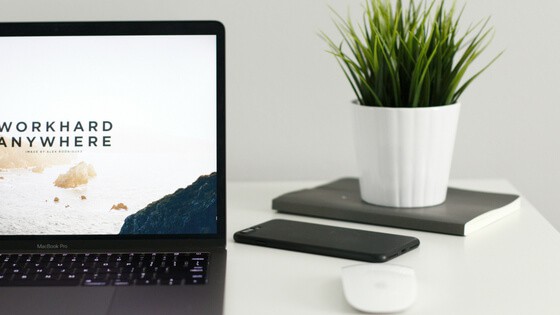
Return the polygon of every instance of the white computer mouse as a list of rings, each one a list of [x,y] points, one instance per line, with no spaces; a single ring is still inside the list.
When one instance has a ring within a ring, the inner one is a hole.
[[[391,313],[403,311],[412,305],[416,298],[417,284],[415,273],[412,268],[397,265],[387,264],[375,264],[363,264],[348,266],[342,268],[342,278],[344,295],[350,305],[360,311],[368,313]]]

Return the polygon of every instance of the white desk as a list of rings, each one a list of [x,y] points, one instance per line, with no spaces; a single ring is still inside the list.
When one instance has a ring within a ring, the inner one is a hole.
[[[340,267],[360,263],[355,261],[234,243],[233,232],[275,218],[281,218],[376,231],[416,236],[421,242],[420,247],[389,262],[415,268],[418,281],[418,297],[414,305],[403,314],[466,314],[470,315],[493,314],[560,314],[560,235],[526,199],[522,199],[522,206],[519,211],[466,237],[455,236],[298,216],[279,214],[271,209],[271,199],[288,191],[311,187],[323,182],[295,182],[287,183],[236,182],[228,184],[227,248],[228,254],[225,307],[225,315],[272,314],[290,315],[295,314],[359,314],[344,301],[340,277]],[[512,185],[505,181],[495,180],[463,180],[450,183],[457,187],[501,192],[518,193]]]

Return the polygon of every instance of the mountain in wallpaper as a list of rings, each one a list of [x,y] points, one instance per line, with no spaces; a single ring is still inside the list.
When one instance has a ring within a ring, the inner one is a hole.
[[[126,218],[119,234],[204,234],[217,232],[217,223],[216,219],[217,213],[217,176],[215,172],[209,175],[200,176],[197,180],[188,187],[179,189],[174,193],[166,196],[159,200],[151,203],[136,213],[131,215]]]

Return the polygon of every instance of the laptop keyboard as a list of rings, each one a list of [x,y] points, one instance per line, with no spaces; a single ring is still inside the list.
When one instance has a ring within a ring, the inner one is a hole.
[[[109,285],[120,286],[143,285],[177,285],[206,284],[206,277],[209,253],[182,253],[127,253],[97,254],[93,253],[65,254],[0,254],[0,286],[105,286]]]

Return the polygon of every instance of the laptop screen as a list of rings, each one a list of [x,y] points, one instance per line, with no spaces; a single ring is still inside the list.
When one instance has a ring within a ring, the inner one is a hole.
[[[150,35],[120,36],[52,36],[0,37],[0,235],[192,235],[217,233],[217,206],[216,45],[216,37],[212,35]]]

